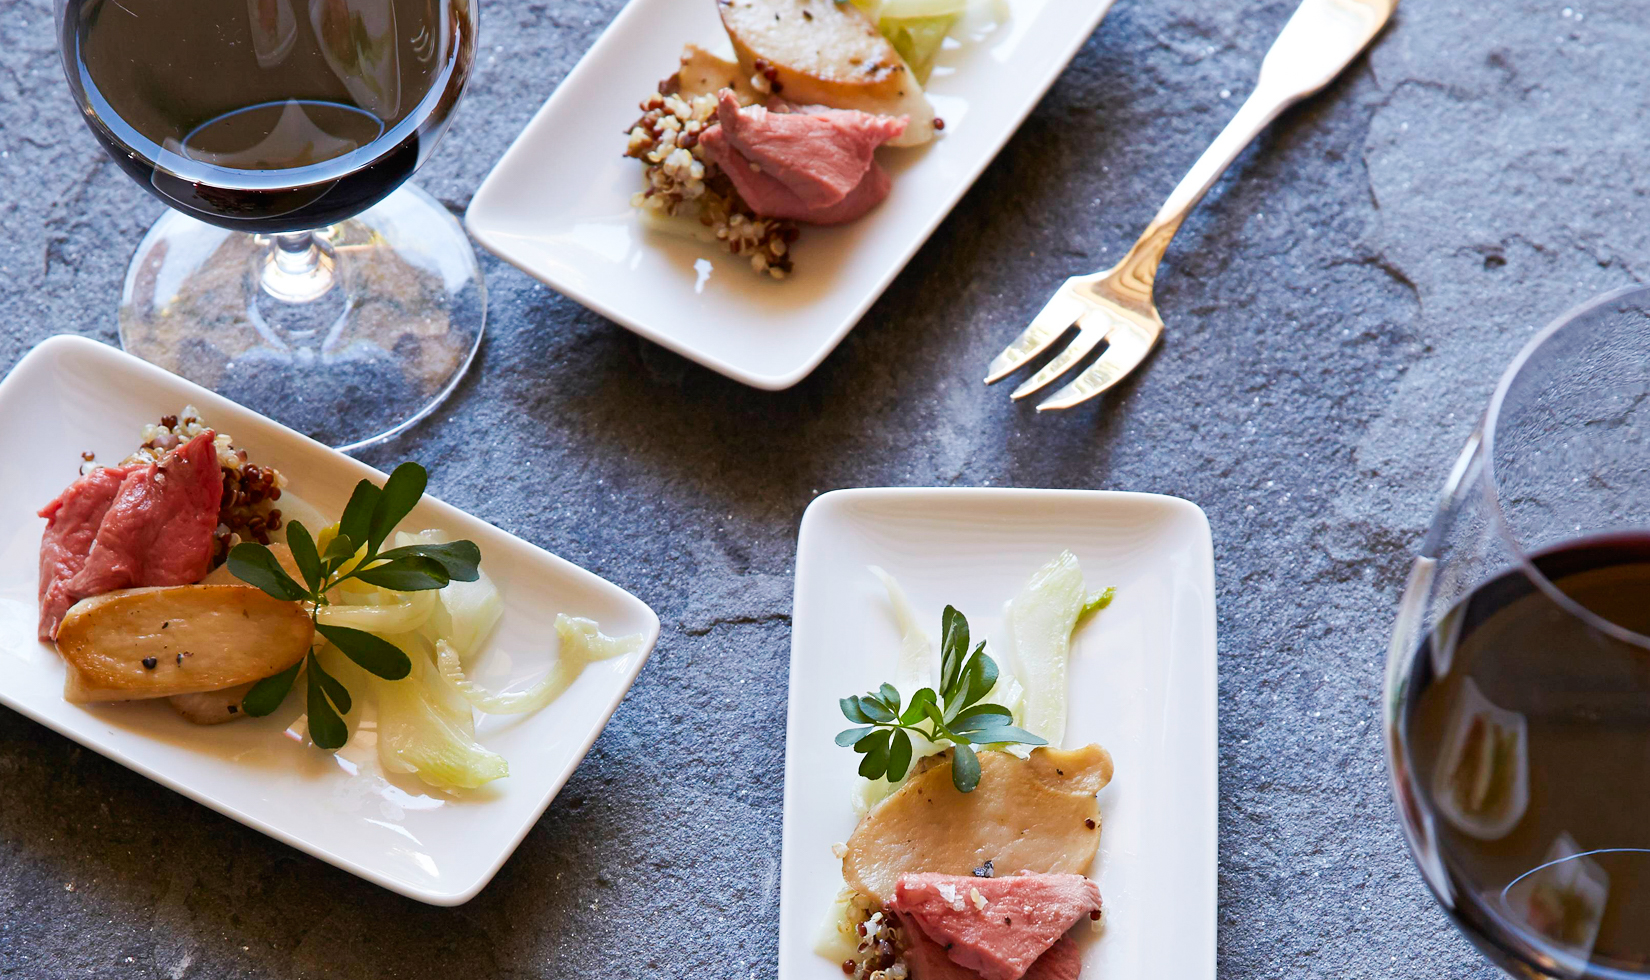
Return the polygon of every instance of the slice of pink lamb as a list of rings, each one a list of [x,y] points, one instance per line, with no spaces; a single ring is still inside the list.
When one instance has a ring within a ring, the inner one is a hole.
[[[906,938],[904,957],[913,980],[981,980],[979,974],[957,964],[948,957],[945,949],[930,939],[910,917],[901,915],[900,919]],[[1078,980],[1082,965],[1078,947],[1069,937],[1061,936],[1035,961],[1023,976],[1021,980]]]
[[[1022,874],[989,879],[929,873],[904,875],[898,880],[890,906],[946,952],[951,962],[974,972],[986,980],[1019,980],[1075,923],[1102,909],[1098,888],[1084,876],[1071,874]]]
[[[955,963],[948,957],[945,949],[930,939],[909,915],[898,914],[905,940],[903,955],[912,980],[981,980],[978,974]]]
[[[1021,980],[1078,980],[1082,965],[1080,951],[1076,943],[1066,936],[1062,936],[1040,957],[1035,961]]]
[[[99,468],[79,478],[39,512],[48,522],[42,538],[39,560],[39,639],[52,641],[62,617],[75,600],[65,587],[83,568],[100,526],[128,473],[141,466]]]
[[[49,521],[42,543],[41,638],[54,639],[63,614],[80,599],[130,587],[184,585],[199,581],[211,568],[223,481],[210,429],[162,457],[157,463],[107,470],[83,478],[41,512]],[[106,505],[100,502],[116,475],[120,481]],[[81,545],[87,548],[74,569]],[[44,580],[49,567],[53,577],[49,583]],[[88,540],[86,528],[96,527]]]
[[[718,123],[701,134],[700,141],[706,155],[727,174],[746,203],[761,216],[800,220],[818,224],[835,224],[853,220],[877,205],[888,193],[892,182],[873,157],[876,147],[905,131],[906,120],[850,110],[815,109],[793,112],[774,112],[761,106],[741,107],[730,91],[719,96]]]

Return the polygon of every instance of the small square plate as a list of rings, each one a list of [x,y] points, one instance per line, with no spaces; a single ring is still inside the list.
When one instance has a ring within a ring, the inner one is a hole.
[[[715,50],[727,45],[714,0],[631,0],[535,116],[478,189],[466,213],[466,226],[483,246],[566,295],[657,343],[743,383],[769,390],[787,389],[805,377],[837,346],[986,167],[1093,31],[1113,0],[996,0],[1009,14],[998,28],[941,52],[926,91],[945,127],[942,137],[923,147],[878,153],[895,178],[892,194],[876,210],[848,226],[805,228],[795,248],[796,273],[781,282],[753,273],[747,261],[707,244],[648,231],[628,202],[644,186],[641,164],[623,156],[625,132],[640,113],[636,105],[674,70],[683,45],[691,42]],[[1050,270],[1049,289],[1071,270]]]
[[[818,957],[811,948],[843,879],[831,844],[846,840],[857,822],[850,804],[857,756],[833,743],[835,733],[849,727],[836,699],[870,690],[891,676],[900,636],[881,586],[866,567],[880,565],[902,584],[931,640],[938,640],[940,611],[950,603],[967,615],[975,638],[997,638],[1004,605],[1038,568],[1067,548],[1078,556],[1089,588],[1116,586],[1116,600],[1076,633],[1070,668],[1067,747],[1097,742],[1113,754],[1116,777],[1100,796],[1104,824],[1099,853],[1090,872],[1105,900],[1105,932],[1083,947],[1084,976],[1094,978],[1161,976],[1187,980],[1215,978],[1217,826],[1215,594],[1210,530],[1202,510],[1185,500],[1149,494],[1088,491],[996,489],[871,489],[830,492],[815,500],[803,517],[798,546],[784,807],[780,953],[780,980],[840,979],[841,966]]]
[[[0,428],[0,457],[15,462],[0,471],[0,703],[225,815],[388,889],[430,904],[455,905],[469,900],[493,877],[565,783],[628,690],[659,634],[659,619],[646,605],[617,586],[429,496],[424,499],[401,526],[440,529],[480,545],[484,570],[500,589],[506,609],[473,674],[491,689],[530,683],[547,672],[555,656],[555,613],[593,618],[610,635],[643,634],[642,652],[590,665],[561,699],[528,716],[486,717],[477,725],[478,741],[506,757],[511,775],[465,796],[447,796],[408,776],[387,776],[378,768],[374,734],[366,718],[336,755],[303,744],[292,734],[303,700],[292,696],[275,715],[206,728],[188,723],[155,701],[83,706],[62,700],[64,668],[54,648],[36,639],[39,542],[45,522],[35,514],[75,477],[81,451],[94,451],[100,460],[120,460],[135,447],[140,426],[191,404],[253,458],[289,475],[289,489],[326,514],[338,514],[360,478],[382,482],[385,474],[149,364],[95,341],[68,336],[48,339],[22,359],[0,385],[0,416],[17,421]]]

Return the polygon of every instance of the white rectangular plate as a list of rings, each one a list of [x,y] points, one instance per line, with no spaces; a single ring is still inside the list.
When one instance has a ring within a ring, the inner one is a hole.
[[[36,347],[0,383],[0,416],[15,421],[0,428],[0,481],[0,703],[225,815],[395,892],[432,904],[457,905],[473,897],[496,873],[564,784],[628,690],[659,634],[659,619],[644,603],[613,584],[433,498],[425,497],[401,527],[438,528],[480,545],[484,569],[501,591],[506,610],[473,675],[491,689],[528,683],[545,674],[556,656],[553,620],[557,612],[594,619],[611,635],[643,634],[642,652],[592,664],[560,699],[538,713],[482,720],[477,740],[508,760],[510,776],[459,797],[441,794],[410,776],[385,776],[380,769],[369,718],[336,755],[300,743],[289,729],[301,719],[302,698],[292,696],[275,715],[207,728],[187,723],[160,701],[81,706],[62,700],[64,667],[52,646],[36,640],[39,541],[45,522],[35,513],[74,479],[82,450],[115,462],[135,448],[140,427],[191,404],[253,458],[288,475],[290,489],[327,514],[340,513],[354,483],[383,473],[112,347],[77,337],[55,337]]]
[[[790,387],[809,374],[843,339],[989,163],[1098,24],[1112,0],[1000,0],[1010,15],[998,29],[942,53],[927,91],[946,130],[928,147],[878,152],[895,179],[890,198],[860,221],[834,228],[805,227],[795,249],[796,273],[782,282],[756,275],[743,260],[715,246],[648,231],[639,224],[628,201],[643,186],[641,164],[623,156],[625,130],[640,114],[636,104],[674,70],[682,47],[689,42],[716,49],[727,44],[713,0],[632,0],[528,124],[478,190],[465,216],[468,229],[485,247],[566,295],[671,350],[746,384],[773,390]]]
[[[1082,940],[1085,978],[1154,977],[1213,980],[1215,972],[1217,840],[1216,671],[1213,563],[1209,526],[1200,508],[1177,498],[1138,493],[999,489],[882,489],[834,491],[815,500],[803,518],[798,547],[784,806],[780,980],[840,979],[841,966],[816,956],[811,947],[843,878],[831,844],[847,839],[856,823],[849,801],[858,757],[831,740],[850,724],[840,713],[837,698],[871,690],[891,676],[900,637],[882,588],[866,567],[878,564],[901,582],[931,640],[938,640],[940,612],[949,603],[967,615],[974,637],[997,639],[1003,608],[1036,569],[1067,548],[1080,559],[1088,587],[1116,586],[1116,600],[1077,632],[1070,666],[1067,747],[1097,742],[1113,753],[1116,777],[1100,795],[1103,823],[1100,851],[1089,874],[1098,883],[1106,908],[1104,933]]]

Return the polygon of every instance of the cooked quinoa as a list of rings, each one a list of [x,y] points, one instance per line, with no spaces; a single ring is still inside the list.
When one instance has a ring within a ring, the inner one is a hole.
[[[854,980],[906,980],[908,973],[903,957],[903,942],[898,921],[893,914],[883,911],[872,913],[855,927],[859,940],[855,957],[842,963],[843,973]]]
[[[275,469],[250,463],[246,450],[236,448],[228,434],[216,430],[214,442],[223,482],[219,521],[214,537],[215,547],[214,564],[221,564],[234,546],[246,540],[268,545],[272,534],[280,530],[283,521],[281,511],[273,505],[280,499],[288,480]],[[127,465],[156,462],[169,451],[186,443],[211,427],[201,419],[199,410],[188,404],[179,415],[169,415],[143,426],[140,432],[140,447],[118,464]],[[98,467],[92,453],[82,453],[82,475]]]
[[[754,270],[780,280],[793,270],[790,247],[800,233],[794,220],[761,218],[746,204],[727,177],[714,162],[705,157],[698,136],[714,123],[717,107],[716,93],[682,97],[679,73],[660,83],[658,91],[639,103],[643,114],[629,130],[625,155],[643,161],[648,187],[632,196],[632,206],[653,210],[665,215],[691,218],[710,229],[728,252],[747,257]]]

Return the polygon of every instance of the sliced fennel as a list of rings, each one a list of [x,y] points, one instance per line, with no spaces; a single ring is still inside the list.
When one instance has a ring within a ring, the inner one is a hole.
[[[496,587],[484,571],[480,571],[475,582],[451,582],[437,594],[439,603],[432,611],[424,632],[432,643],[438,639],[447,639],[462,665],[468,665],[492,631],[503,613],[502,599]],[[403,546],[422,543],[434,544],[447,542],[451,538],[439,530],[427,530],[415,535],[402,533],[397,536],[397,546]]]
[[[506,759],[482,747],[463,723],[441,709],[439,698],[424,678],[435,675],[433,666],[418,663],[412,675],[400,681],[375,680],[379,712],[378,743],[381,763],[387,771],[417,774],[426,783],[445,790],[472,789],[509,774]]]
[[[958,18],[954,14],[908,17],[892,17],[885,14],[878,22],[878,30],[886,37],[909,67],[919,84],[926,85],[932,72],[935,60],[942,48],[945,39]]]
[[[877,12],[881,20],[905,20],[917,18],[951,17],[968,12],[972,8],[983,6],[982,0],[883,0]]]
[[[1087,597],[1079,614],[1079,624],[1085,621],[1095,613],[1109,606],[1115,595],[1115,587],[1108,587]]]
[[[1088,597],[1084,587],[1082,571],[1075,556],[1066,550],[1035,573],[1010,604],[1009,633],[1013,643],[1015,668],[1025,691],[1021,726],[1058,747],[1063,741],[1067,718],[1067,673],[1071,636]]]
[[[439,602],[437,591],[399,592],[368,586],[373,591],[334,590],[333,602],[319,609],[316,616],[322,625],[347,627],[379,634],[397,634],[417,631],[424,625]]]
[[[566,688],[589,661],[639,648],[640,636],[618,640],[602,635],[593,622],[559,616],[555,627],[562,636],[562,658],[551,675],[527,691],[496,695],[464,679],[464,665],[477,654],[502,615],[503,603],[496,587],[483,572],[475,582],[453,582],[439,591],[400,592],[352,581],[333,591],[333,603],[319,611],[321,623],[364,629],[401,648],[413,665],[409,676],[396,682],[379,679],[358,668],[329,644],[321,653],[327,672],[348,677],[351,689],[372,690],[377,706],[378,750],[382,767],[388,772],[414,774],[431,786],[450,791],[472,789],[509,774],[506,760],[476,742],[475,709],[496,713],[523,713],[545,706]],[[449,536],[434,530],[395,536],[395,546],[447,542]]]
[[[896,623],[901,631],[901,645],[894,673],[894,685],[906,698],[921,688],[934,686],[937,682],[938,666],[931,641],[919,625],[915,611],[906,595],[895,579],[880,567],[870,566],[869,571],[876,576],[886,591]]]
[[[562,654],[576,657],[586,662],[609,659],[621,655],[639,651],[643,644],[642,634],[636,634],[615,638],[601,632],[597,623],[589,619],[558,614],[554,626],[562,645]]]
[[[894,684],[903,697],[908,698],[918,690],[937,686],[939,670],[938,659],[931,640],[919,625],[916,613],[904,591],[893,577],[880,567],[870,566],[869,570],[878,578],[887,593],[890,606],[901,632],[901,643],[894,671]],[[904,779],[894,783],[885,778],[870,780],[860,778],[855,781],[851,802],[856,814],[863,814],[903,784]],[[945,747],[912,733],[913,761],[944,751]]]
[[[494,693],[467,679],[460,659],[453,647],[444,639],[436,641],[436,649],[439,672],[451,689],[460,694],[474,709],[490,714],[516,714],[535,711],[553,702],[575,681],[589,663],[641,650],[642,635],[615,638],[602,634],[594,621],[558,614],[554,626],[562,642],[556,664],[544,678],[525,690],[506,693]]]
[[[406,651],[413,666],[409,676],[396,682],[373,678],[378,714],[378,745],[380,762],[386,771],[415,774],[425,782],[443,790],[473,789],[509,774],[506,760],[475,742],[473,716],[469,704],[445,683],[436,670],[421,638],[414,635],[384,637]]]

